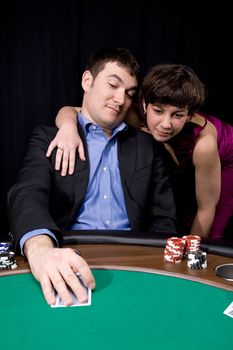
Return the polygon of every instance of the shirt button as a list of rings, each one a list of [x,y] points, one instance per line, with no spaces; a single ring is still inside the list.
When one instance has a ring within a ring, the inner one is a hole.
[[[109,197],[106,195],[104,195],[103,198],[106,199]]]
[[[96,125],[93,125],[92,129],[93,127],[93,130],[96,130],[97,126],[96,128]]]
[[[109,225],[110,223],[110,221],[108,220],[106,220],[106,224]]]
[[[106,171],[107,169],[107,167],[104,167],[103,170]]]

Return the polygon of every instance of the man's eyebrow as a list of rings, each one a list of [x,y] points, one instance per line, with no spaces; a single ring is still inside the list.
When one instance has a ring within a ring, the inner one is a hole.
[[[122,79],[116,74],[111,74],[106,77],[111,78],[116,78],[119,82],[123,83]]]
[[[116,74],[111,74],[106,77],[111,78],[115,78],[121,83],[123,83],[123,80]],[[135,85],[127,89],[127,91],[136,90],[137,90],[138,86],[139,85]]]

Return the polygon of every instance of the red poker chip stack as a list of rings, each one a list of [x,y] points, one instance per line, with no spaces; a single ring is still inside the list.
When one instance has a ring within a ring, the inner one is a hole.
[[[185,239],[186,244],[185,245],[185,250],[184,254],[186,257],[188,253],[191,252],[198,252],[200,250],[201,238],[200,236],[196,235],[187,235],[182,237],[184,239]]]
[[[185,250],[185,246],[186,242],[184,238],[172,237],[171,237],[166,240],[166,246],[164,252],[164,261],[174,263],[178,263],[182,261],[183,255]]]

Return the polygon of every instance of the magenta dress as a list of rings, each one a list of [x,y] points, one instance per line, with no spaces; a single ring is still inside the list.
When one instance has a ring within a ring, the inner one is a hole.
[[[214,221],[210,232],[209,237],[214,238],[223,238],[225,229],[229,220],[233,215],[233,126],[215,117],[202,114],[206,121],[205,125],[202,127],[191,122],[187,124],[181,132],[168,143],[173,147],[180,165],[178,166],[169,159],[169,165],[171,172],[171,180],[173,187],[176,202],[180,233],[189,234],[197,208],[195,192],[195,170],[192,161],[192,155],[196,139],[203,128],[205,127],[208,119],[214,125],[217,131],[217,139],[221,165],[221,192],[219,201],[216,210]],[[233,231],[232,236],[233,239]]]

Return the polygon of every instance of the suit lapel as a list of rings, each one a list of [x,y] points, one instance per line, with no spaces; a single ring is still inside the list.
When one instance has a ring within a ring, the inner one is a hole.
[[[118,151],[119,161],[120,171],[123,183],[130,183],[132,177],[135,171],[136,158],[137,154],[137,146],[136,139],[135,135],[132,135],[132,129],[130,128],[124,132],[122,132],[118,139]]]
[[[82,161],[77,155],[76,161],[74,175],[74,183],[75,203],[75,207],[80,205],[80,204],[82,200],[85,195],[87,188],[89,176],[89,160],[87,146],[85,138],[84,132],[81,126],[78,123],[78,130],[84,145],[84,149],[86,158],[86,161]]]

